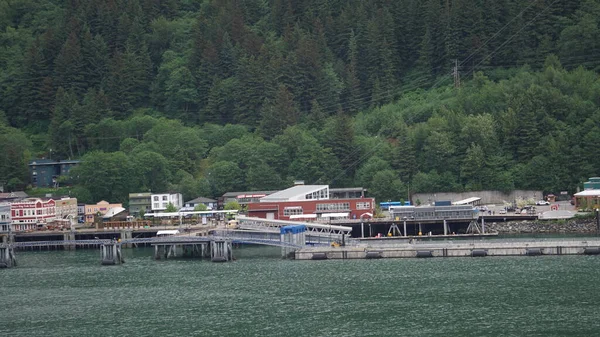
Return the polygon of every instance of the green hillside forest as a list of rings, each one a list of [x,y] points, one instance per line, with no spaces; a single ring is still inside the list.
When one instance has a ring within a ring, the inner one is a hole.
[[[126,201],[129,191],[180,191],[187,198],[199,196],[216,197],[227,191],[285,189],[296,179],[338,187],[363,186],[378,200],[399,200],[414,192],[537,189],[547,192],[575,191],[583,180],[600,174],[600,26],[600,0],[54,0],[0,0],[0,184],[9,190],[24,189],[29,181],[27,165],[32,158],[81,159],[83,163],[61,182],[73,184],[69,192],[83,202]]]

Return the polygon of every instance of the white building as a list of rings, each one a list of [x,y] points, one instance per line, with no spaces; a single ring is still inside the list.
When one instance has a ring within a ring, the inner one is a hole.
[[[6,233],[10,231],[11,222],[10,209],[11,211],[10,205],[9,203],[0,203],[0,233]]]
[[[156,213],[157,212],[165,211],[169,203],[173,204],[178,210],[183,207],[183,203],[182,194],[178,193],[173,194],[152,194],[151,197],[152,202],[151,205],[151,210]]]

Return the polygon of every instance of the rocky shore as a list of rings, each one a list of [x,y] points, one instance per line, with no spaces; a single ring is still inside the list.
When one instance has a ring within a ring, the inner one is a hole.
[[[489,233],[496,232],[500,234],[545,233],[572,233],[591,234],[597,232],[596,219],[569,219],[567,220],[548,220],[499,222],[485,222],[485,231]]]

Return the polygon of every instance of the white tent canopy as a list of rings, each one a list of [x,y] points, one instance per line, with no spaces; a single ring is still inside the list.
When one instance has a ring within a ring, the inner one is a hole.
[[[321,214],[321,217],[324,218],[341,217],[348,217],[350,213],[349,212],[345,212],[343,213],[325,213]]]
[[[315,214],[298,214],[296,215],[291,215],[289,216],[290,220],[295,219],[316,219],[317,217],[317,215]]]

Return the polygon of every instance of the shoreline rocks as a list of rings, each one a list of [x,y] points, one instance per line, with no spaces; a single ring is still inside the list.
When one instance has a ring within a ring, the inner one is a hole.
[[[553,233],[562,234],[566,233],[583,234],[592,234],[597,232],[596,219],[566,219],[564,220],[546,220],[524,221],[496,222],[486,222],[485,224],[486,232],[496,232],[500,234],[518,234],[529,233],[533,234],[538,233]]]

